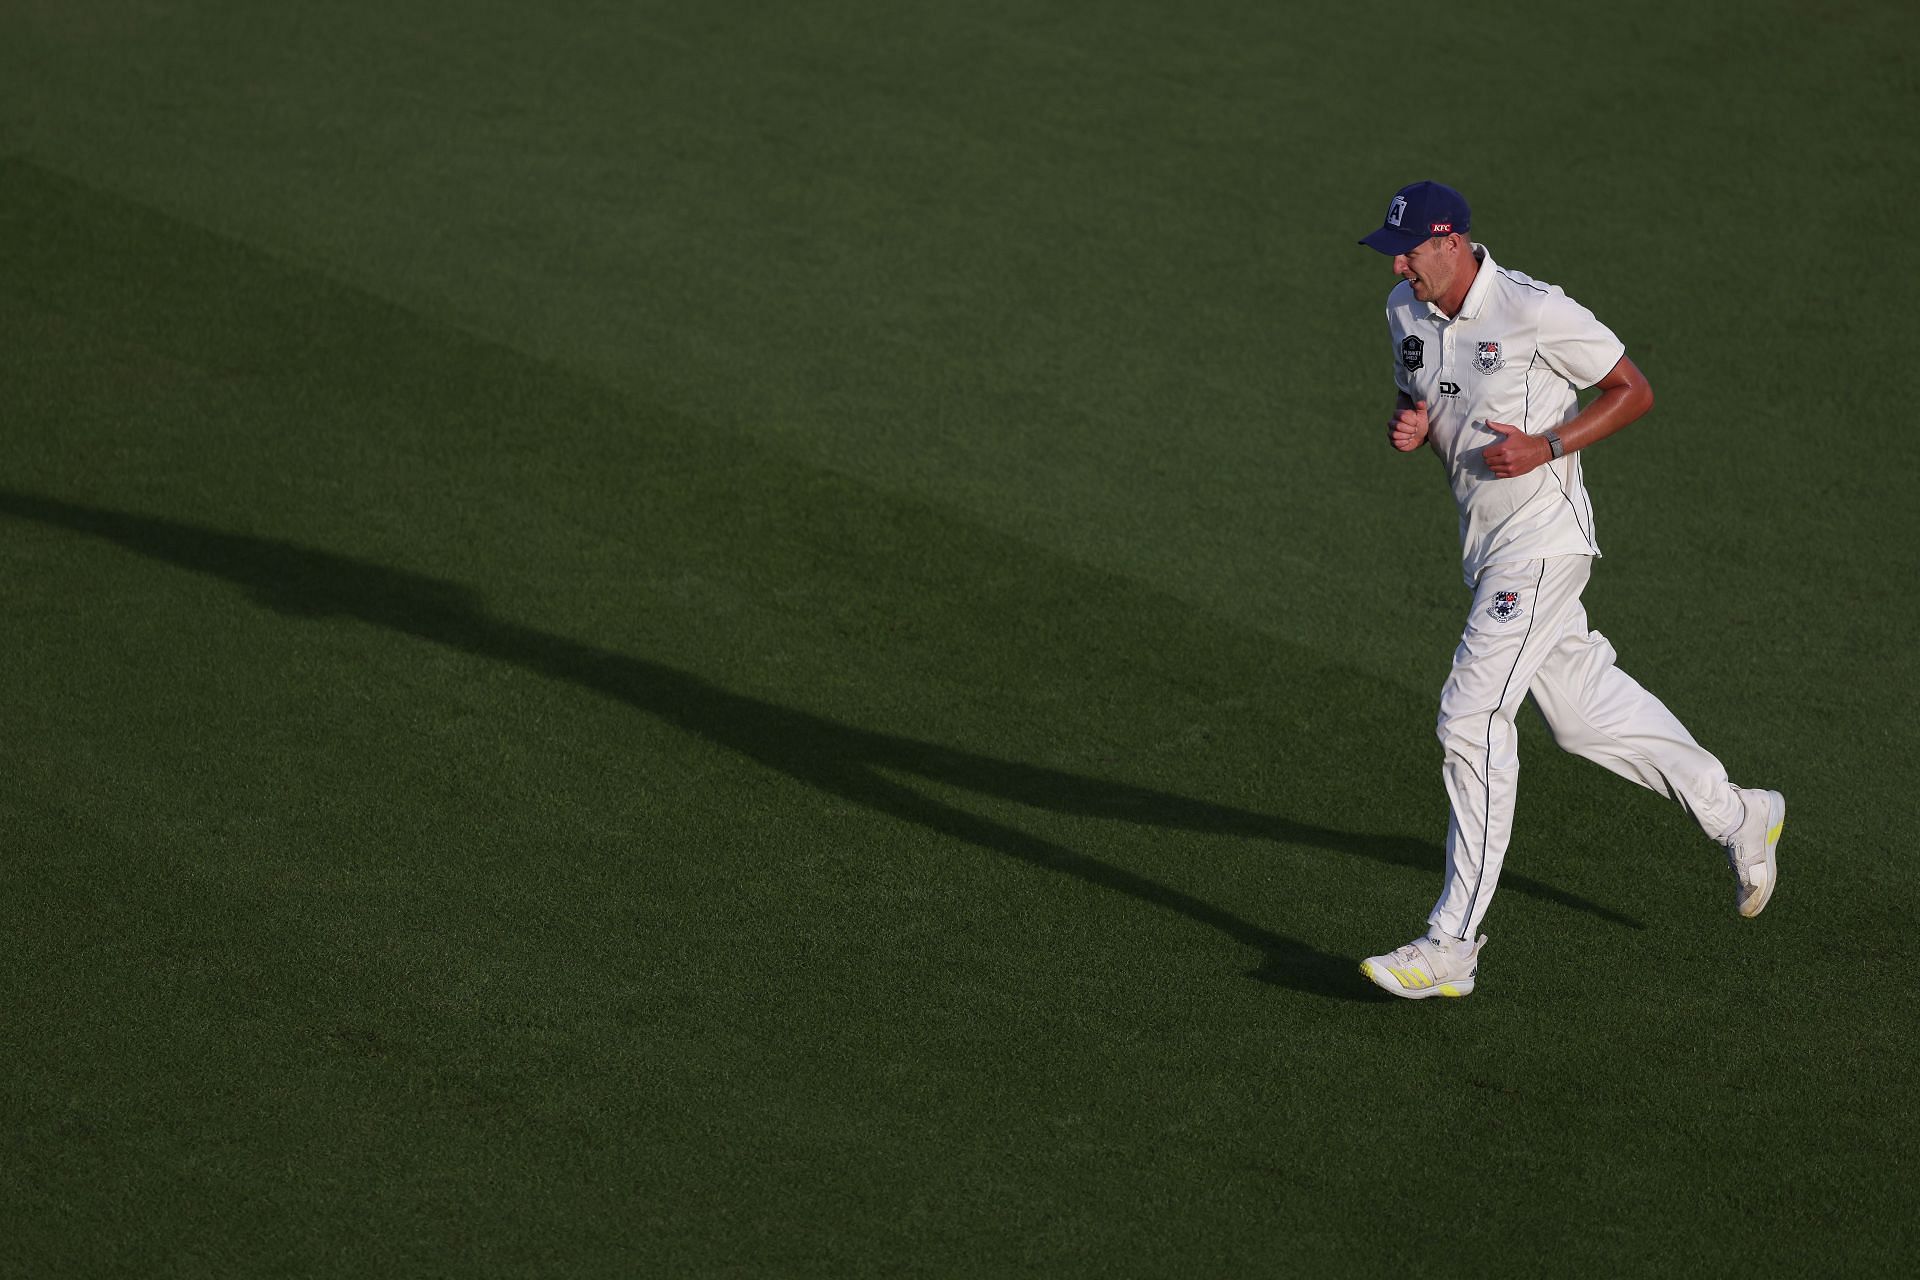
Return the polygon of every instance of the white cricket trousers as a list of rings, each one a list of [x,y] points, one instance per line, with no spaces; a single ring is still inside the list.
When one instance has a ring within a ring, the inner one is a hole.
[[[1743,808],[1720,761],[1700,746],[1666,706],[1615,665],[1615,650],[1603,635],[1589,629],[1581,595],[1591,573],[1591,556],[1575,555],[1491,565],[1483,571],[1442,698],[1437,732],[1444,749],[1444,782],[1451,803],[1445,887],[1428,920],[1435,932],[1462,939],[1474,937],[1491,903],[1510,838],[1518,782],[1516,712],[1531,693],[1560,747],[1682,804],[1709,837],[1722,840],[1738,828]]]

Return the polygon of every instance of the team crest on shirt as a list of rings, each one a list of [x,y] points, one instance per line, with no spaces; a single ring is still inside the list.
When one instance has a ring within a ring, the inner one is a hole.
[[[1417,371],[1423,367],[1424,343],[1420,337],[1410,336],[1403,340],[1400,346],[1401,361],[1406,371]]]
[[[1489,616],[1501,623],[1509,622],[1521,616],[1523,611],[1520,602],[1519,593],[1511,591],[1495,592],[1487,611]]]
[[[1498,342],[1478,342],[1474,361],[1476,368],[1484,373],[1491,373],[1504,367],[1505,360]]]

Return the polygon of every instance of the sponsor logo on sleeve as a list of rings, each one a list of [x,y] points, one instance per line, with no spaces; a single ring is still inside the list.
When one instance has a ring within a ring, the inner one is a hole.
[[[1424,342],[1417,336],[1407,336],[1400,345],[1400,354],[1403,368],[1408,371],[1416,371],[1422,368],[1424,363]]]

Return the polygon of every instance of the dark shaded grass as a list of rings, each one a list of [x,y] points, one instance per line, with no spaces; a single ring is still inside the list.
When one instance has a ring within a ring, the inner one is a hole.
[[[1373,399],[1376,276],[1266,246],[1276,210],[1339,237],[1419,148],[1397,95],[1319,92],[1367,58],[1292,18],[1294,78],[1269,77],[1255,11],[982,14],[914,27],[722,9],[699,19],[479,5],[458,33],[402,8],[305,10],[280,32],[208,5],[33,17],[37,113],[7,99],[39,162],[0,165],[6,591],[6,1133],[0,1266],[19,1274],[1211,1273],[1896,1271],[1913,1248],[1907,760],[1913,749],[1906,479],[1878,373],[1899,361],[1892,329],[1816,293],[1798,333],[1702,300],[1725,263],[1671,249],[1768,157],[1815,175],[1780,211],[1815,244],[1750,285],[1763,311],[1873,260],[1847,218],[1885,185],[1837,117],[1898,129],[1884,48],[1861,62],[1852,107],[1791,103],[1889,19],[1843,6],[1642,30],[1671,73],[1626,204],[1553,200],[1479,130],[1444,158],[1504,194],[1502,255],[1606,306],[1656,374],[1664,417],[1595,462],[1607,558],[1590,598],[1597,623],[1742,777],[1788,790],[1790,888],[1757,924],[1732,919],[1723,869],[1670,805],[1557,755],[1529,724],[1520,834],[1480,994],[1442,1009],[1374,1000],[1351,966],[1410,934],[1433,896],[1443,811],[1429,726],[1457,609],[1438,482],[1347,441]],[[1519,130],[1534,165],[1570,111],[1591,124],[1627,46],[1604,43]],[[378,286],[386,301],[98,189],[135,190]],[[1880,462],[1800,447],[1830,406]],[[640,30],[681,51],[651,80],[617,65]],[[1771,80],[1750,73],[1783,30],[1794,67]],[[469,335],[456,321],[522,335],[545,361]],[[1808,370],[1867,367],[1813,397]]]
[[[2,500],[18,614],[9,803],[15,1240],[35,1270],[761,1270],[1244,1269],[1280,1251],[1301,1268],[1403,1265],[1462,1235],[1514,1268],[1570,1234],[1596,1263],[1717,1255],[1733,1237],[1879,1258],[1894,1238],[1832,1231],[1892,1219],[1905,1068],[1860,948],[1894,923],[1862,928],[1846,952],[1792,910],[1743,931],[1725,912],[1726,885],[1668,811],[1546,762],[1544,788],[1596,828],[1512,875],[1493,997],[1438,1011],[1373,1001],[1351,963],[1425,908],[1438,855],[1425,700],[1145,591],[631,402],[20,165],[8,168],[18,289],[7,311],[24,480]],[[1467,1205],[1412,1204],[1390,1233],[1360,1226],[1380,1175],[1446,1149],[1483,1171]],[[1615,981],[1574,1001],[1559,959],[1571,944]],[[1613,868],[1619,841],[1649,842],[1629,881]],[[1824,1018],[1797,1016],[1817,978]],[[1731,944],[1769,963],[1729,971]]]

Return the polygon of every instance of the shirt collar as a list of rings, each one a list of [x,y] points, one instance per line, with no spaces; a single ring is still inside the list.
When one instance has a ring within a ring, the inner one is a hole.
[[[1476,277],[1457,314],[1450,318],[1432,302],[1427,303],[1430,317],[1442,321],[1475,318],[1478,313],[1491,286],[1492,277],[1497,269],[1497,265],[1484,245],[1472,241],[1472,247],[1478,266]]]

